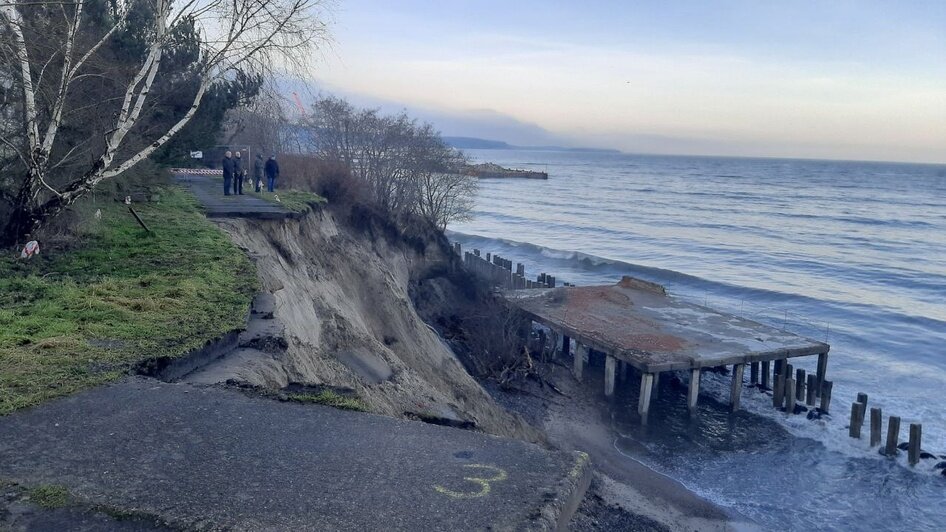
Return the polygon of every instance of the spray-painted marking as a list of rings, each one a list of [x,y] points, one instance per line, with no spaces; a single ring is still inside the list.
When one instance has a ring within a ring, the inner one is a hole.
[[[462,499],[477,498],[485,496],[489,494],[491,490],[491,483],[506,480],[508,476],[505,470],[494,466],[478,464],[468,464],[463,467],[478,469],[495,473],[491,478],[471,477],[463,477],[465,481],[475,484],[479,486],[479,490],[475,491],[460,492],[451,490],[438,485],[433,487],[437,492],[455,498]]]

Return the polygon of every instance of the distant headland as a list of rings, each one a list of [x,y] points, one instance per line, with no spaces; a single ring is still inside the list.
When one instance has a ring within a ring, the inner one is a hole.
[[[455,148],[462,149],[482,149],[505,150],[526,150],[549,151],[583,152],[600,153],[613,153],[618,154],[623,152],[615,149],[583,148],[576,148],[557,146],[522,146],[512,145],[507,142],[473,137],[453,136],[444,136],[443,139],[447,144]]]

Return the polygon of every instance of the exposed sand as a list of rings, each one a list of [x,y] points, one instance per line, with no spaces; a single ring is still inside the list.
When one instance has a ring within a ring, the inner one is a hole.
[[[615,504],[632,513],[650,518],[672,530],[708,531],[761,530],[759,526],[698,496],[673,479],[657,472],[619,451],[614,444],[615,436],[611,428],[603,391],[603,368],[586,367],[583,383],[578,383],[567,368],[555,364],[544,364],[542,370],[547,379],[570,397],[564,397],[529,382],[527,389],[532,395],[513,393],[500,393],[500,401],[510,408],[519,412],[547,433],[550,443],[565,450],[579,450],[589,453],[598,475],[597,490],[599,496],[608,504]]]

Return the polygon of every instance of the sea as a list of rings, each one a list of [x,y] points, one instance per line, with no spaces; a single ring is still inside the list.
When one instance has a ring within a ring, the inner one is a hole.
[[[687,416],[684,391],[666,386],[657,398],[647,428],[635,422],[636,388],[627,387],[610,408],[615,447],[627,456],[669,476],[713,502],[775,530],[946,530],[946,477],[935,465],[946,460],[946,165],[756,158],[636,155],[618,153],[529,150],[467,150],[475,161],[548,172],[549,180],[481,179],[471,220],[450,224],[448,235],[467,249],[476,248],[524,264],[530,277],[543,272],[577,285],[609,284],[629,275],[662,284],[675,297],[779,327],[831,345],[827,379],[834,381],[831,415],[819,420],[775,411],[769,394],[748,386],[742,394],[743,410],[731,415],[727,409],[729,375],[705,374],[698,416]],[[911,423],[922,423],[922,448],[935,456],[911,468],[904,453],[891,460],[869,446],[867,422],[860,440],[847,434],[851,405],[859,391],[868,394],[868,407],[882,407],[885,439],[888,415],[901,416],[900,441],[906,441]],[[816,356],[794,362],[812,374]]]

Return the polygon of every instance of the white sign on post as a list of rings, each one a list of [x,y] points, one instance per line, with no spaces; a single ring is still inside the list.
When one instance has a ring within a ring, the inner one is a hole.
[[[194,159],[202,159],[203,156],[202,151],[191,151],[190,153],[190,157]]]

